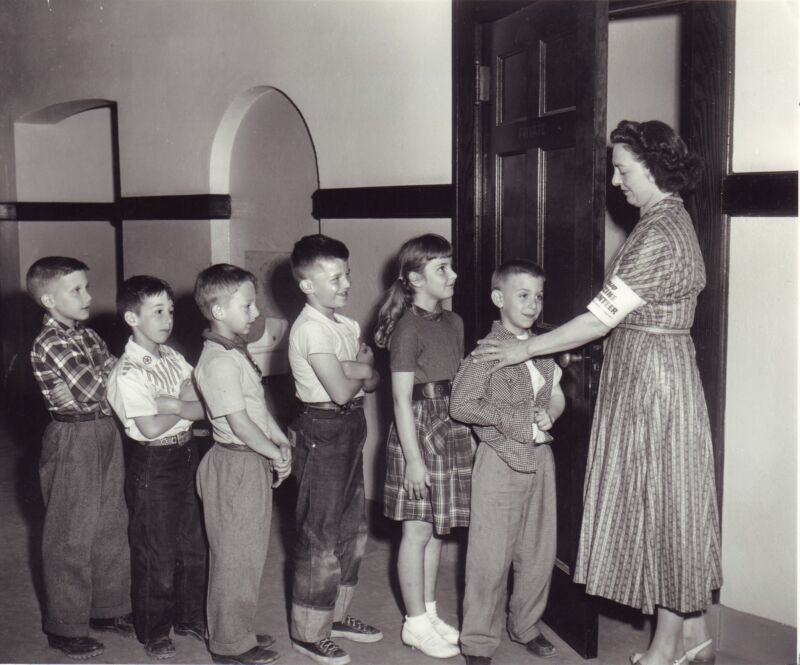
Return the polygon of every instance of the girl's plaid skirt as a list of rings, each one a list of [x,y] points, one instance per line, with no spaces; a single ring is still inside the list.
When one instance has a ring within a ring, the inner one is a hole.
[[[449,397],[436,397],[412,402],[417,438],[431,482],[424,499],[411,499],[404,489],[405,460],[395,425],[391,425],[387,445],[386,476],[384,491],[384,515],[395,520],[418,520],[432,523],[436,534],[448,534],[452,528],[468,526],[470,513],[471,475],[475,446],[469,429],[464,425],[449,419]]]

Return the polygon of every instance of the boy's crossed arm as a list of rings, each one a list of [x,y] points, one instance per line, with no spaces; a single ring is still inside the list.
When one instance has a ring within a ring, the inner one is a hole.
[[[340,361],[333,353],[316,353],[308,355],[308,361],[325,390],[334,402],[340,405],[346,404],[362,389],[368,392],[375,390],[379,381],[379,376],[372,366],[373,359],[371,350],[366,344],[362,344],[355,361]]]

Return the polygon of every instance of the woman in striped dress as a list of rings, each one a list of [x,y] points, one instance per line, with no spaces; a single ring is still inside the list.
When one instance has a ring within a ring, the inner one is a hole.
[[[694,228],[677,192],[694,184],[700,172],[700,162],[671,128],[657,120],[640,123],[623,121],[612,133],[614,175],[611,183],[621,188],[628,202],[640,209],[640,220],[611,264],[602,290],[583,314],[547,334],[503,346],[488,344],[478,358],[500,360],[499,366],[580,346],[609,333],[592,430],[584,491],[584,515],[574,581],[586,584],[586,591],[657,615],[657,629],[646,653],[631,655],[631,662],[643,665],[713,663],[714,651],[703,614],[721,580],[719,527],[709,420],[690,333],[698,293],[705,287],[705,268]]]

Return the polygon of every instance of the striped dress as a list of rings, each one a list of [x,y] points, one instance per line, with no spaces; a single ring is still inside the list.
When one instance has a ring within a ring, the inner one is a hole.
[[[710,603],[712,591],[721,585],[720,541],[711,438],[706,403],[696,363],[694,345],[689,334],[669,334],[692,327],[697,296],[705,285],[705,268],[692,223],[679,195],[669,195],[645,213],[609,268],[646,302],[610,333],[607,343],[589,449],[584,492],[584,514],[574,581],[586,584],[586,591],[652,613],[657,605],[679,612],[700,611]]]

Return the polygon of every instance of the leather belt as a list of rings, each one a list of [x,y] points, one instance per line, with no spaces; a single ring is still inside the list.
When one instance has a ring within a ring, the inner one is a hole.
[[[54,412],[50,413],[51,418],[56,421],[68,423],[83,422],[98,420],[111,417],[101,411],[94,412],[82,414],[62,414]]]
[[[341,413],[345,413],[355,409],[363,407],[364,399],[363,397],[357,397],[342,405],[332,401],[324,402],[303,403],[303,409],[315,409],[329,411],[336,411]]]
[[[215,441],[215,445],[230,451],[244,453],[251,453],[256,454],[256,451],[255,451],[246,445],[242,444],[237,444],[225,442]]]
[[[158,447],[176,445],[183,445],[193,438],[191,428],[175,435],[172,435],[153,440],[139,441],[136,442],[146,447]]]
[[[427,383],[414,384],[412,391],[412,401],[427,399],[432,399],[449,396],[451,392],[451,381],[447,380],[441,380]]]

